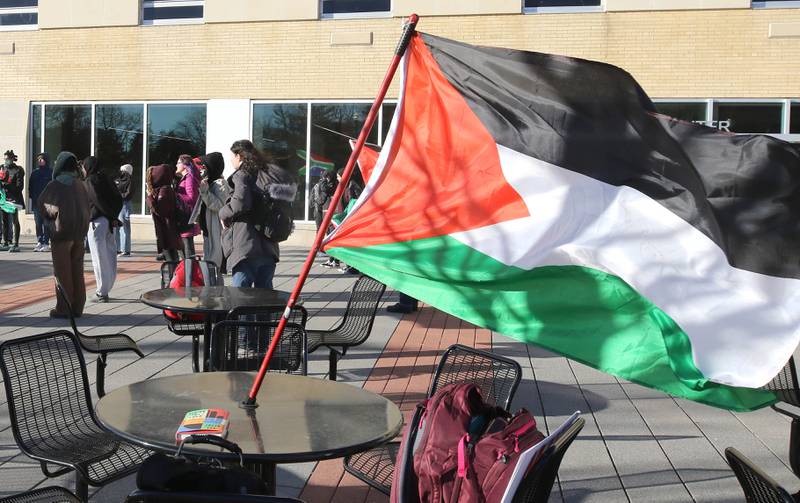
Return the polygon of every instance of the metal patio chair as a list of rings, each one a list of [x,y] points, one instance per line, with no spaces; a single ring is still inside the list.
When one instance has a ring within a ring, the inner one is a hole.
[[[68,315],[73,332],[83,350],[99,355],[96,360],[96,389],[99,398],[105,395],[104,385],[108,354],[126,351],[131,351],[137,354],[140,358],[144,356],[135,341],[129,336],[123,333],[100,335],[85,335],[78,330],[73,309],[62,286],[57,282],[56,286],[57,292],[68,309]]]
[[[449,347],[442,356],[433,377],[427,396],[431,397],[437,391],[448,384],[468,382],[477,384],[482,396],[486,402],[508,409],[514,394],[521,380],[522,371],[520,365],[513,360],[488,352],[457,344]],[[366,483],[387,495],[391,492],[392,478],[400,442],[391,442],[378,447],[345,458],[344,463],[345,470]],[[418,419],[416,414],[407,428],[415,428]]]
[[[141,461],[149,455],[150,451],[119,440],[99,424],[92,406],[84,358],[75,335],[64,330],[11,340],[0,344],[0,366],[3,376],[13,434],[17,444],[23,453],[40,462],[43,473],[51,478],[76,470],[75,493],[80,500],[87,501],[88,485],[101,486],[135,472]],[[49,463],[63,467],[53,472],[48,469]]]
[[[337,366],[338,358],[345,355],[349,348],[362,344],[370,335],[380,301],[385,291],[386,286],[367,276],[361,276],[354,284],[343,318],[336,327],[328,330],[307,330],[308,338],[308,352],[312,353],[322,347],[327,347],[329,351],[329,379],[335,381],[337,376]]]
[[[795,503],[795,499],[773,479],[756,466],[736,449],[728,446],[725,451],[726,457],[744,492],[747,503]]]
[[[81,503],[81,501],[71,492],[61,487],[55,486],[49,486],[22,493],[20,493],[6,497],[0,498],[0,503]]]
[[[251,371],[258,370],[278,325],[278,322],[266,321],[232,320],[224,320],[215,324],[212,333],[211,356],[211,371]],[[307,375],[306,333],[301,325],[294,323],[287,323],[269,366],[269,371],[300,375]]]
[[[562,432],[545,451],[543,457],[532,467],[513,497],[513,503],[547,503],[561,463],[567,450],[585,424],[585,418],[578,417],[575,422]]]
[[[226,319],[240,321],[264,321],[279,322],[286,307],[237,307],[228,312]],[[305,328],[308,316],[307,311],[303,306],[295,305],[291,310],[287,322],[296,324]]]
[[[777,404],[771,406],[774,410],[791,418],[789,454],[790,465],[795,475],[800,476],[800,389],[794,357],[791,357],[781,371],[764,388],[774,392],[778,397],[779,401],[794,407],[795,411],[788,409],[784,406]]]
[[[192,368],[194,372],[199,372],[200,368],[199,361],[199,339],[204,335],[205,323],[205,319],[203,315],[191,315],[185,319],[179,320],[173,319],[168,317],[164,314],[168,329],[177,336],[183,336],[192,337]],[[214,262],[203,260],[194,257],[189,259],[194,261],[194,266],[199,266],[203,277],[204,284],[210,286],[217,286],[218,268]],[[179,262],[177,261],[167,261],[161,264],[161,288],[168,288]]]

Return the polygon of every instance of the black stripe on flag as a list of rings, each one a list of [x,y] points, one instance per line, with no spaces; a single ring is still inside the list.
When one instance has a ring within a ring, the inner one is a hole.
[[[462,95],[499,145],[616,186],[627,185],[650,197],[708,236],[722,249],[733,267],[779,277],[800,278],[800,151],[788,143],[761,135],[732,135],[657,114],[651,100],[630,74],[612,65],[573,58],[506,49],[473,46],[422,33],[422,37],[447,79]]]

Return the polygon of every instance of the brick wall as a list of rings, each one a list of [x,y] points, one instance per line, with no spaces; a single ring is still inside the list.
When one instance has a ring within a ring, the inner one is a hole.
[[[14,54],[0,54],[0,65],[6,84],[0,87],[0,100],[133,100],[236,98],[269,99],[309,99],[366,98],[373,97],[402,27],[400,18],[305,21],[61,29],[0,33],[0,45],[14,43]],[[419,30],[472,43],[557,53],[609,62],[629,70],[652,97],[800,97],[800,38],[768,38],[771,23],[800,22],[800,9],[745,9],[707,11],[621,12],[569,14],[505,15],[422,18]],[[371,45],[331,45],[332,37],[343,34],[373,32]]]

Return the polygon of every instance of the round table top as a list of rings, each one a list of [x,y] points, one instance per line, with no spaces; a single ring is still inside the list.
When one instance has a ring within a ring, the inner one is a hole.
[[[322,379],[271,373],[266,375],[257,398],[258,408],[248,410],[238,406],[247,396],[255,375],[249,372],[210,372],[150,379],[116,389],[99,400],[95,409],[100,422],[117,435],[133,443],[161,451],[174,452],[177,448],[174,434],[187,411],[206,408],[222,408],[230,413],[228,434],[225,438],[239,445],[246,459],[276,462],[300,462],[342,457],[371,448],[391,440],[400,432],[403,420],[401,412],[395,404],[381,396],[351,385]],[[216,456],[220,449],[214,446],[187,445],[185,451],[214,451]]]
[[[286,305],[290,293],[262,288],[219,286],[212,286],[206,287],[198,286],[187,289],[183,287],[158,289],[146,292],[141,297],[142,302],[156,308],[190,313],[194,312],[208,314],[224,314],[236,307],[281,307]]]

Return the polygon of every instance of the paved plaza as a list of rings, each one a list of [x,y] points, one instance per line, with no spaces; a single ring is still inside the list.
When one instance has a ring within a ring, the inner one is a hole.
[[[789,420],[769,409],[748,413],[733,413],[678,399],[621,380],[548,352],[470,325],[427,306],[405,317],[380,310],[370,340],[349,352],[339,365],[339,380],[377,392],[396,402],[407,415],[424,396],[438,355],[450,344],[460,342],[510,357],[522,364],[524,375],[512,408],[528,407],[536,416],[543,431],[555,428],[575,410],[581,410],[587,424],[565,457],[550,500],[558,502],[724,502],[745,500],[723,454],[725,447],[735,446],[793,493],[800,485],[788,467]],[[177,337],[167,330],[160,312],[137,301],[141,293],[160,286],[152,243],[135,243],[133,256],[119,260],[120,275],[107,304],[88,303],[78,326],[88,334],[124,332],[136,340],[146,358],[119,354],[109,356],[106,390],[145,379],[191,372],[191,338]],[[50,320],[47,312],[55,305],[49,254],[31,252],[32,244],[28,239],[21,254],[0,253],[0,341],[67,327],[66,320]],[[299,497],[308,502],[346,502],[385,501],[389,500],[343,472],[341,459],[321,462],[278,466],[278,494]],[[11,431],[4,391],[0,394],[0,496],[51,484],[74,488],[73,477],[45,478],[37,463],[19,452]],[[355,276],[315,266],[303,294],[311,328],[328,328],[342,315]],[[307,250],[285,247],[275,278],[275,289],[291,290]],[[90,488],[93,502],[117,502],[135,488],[135,478],[131,476],[102,488]],[[310,356],[309,375],[326,379],[328,353],[320,351]],[[87,354],[88,373],[94,393],[94,355]],[[87,289],[93,294],[91,265],[86,255]],[[395,292],[386,294],[382,306],[397,301]]]

